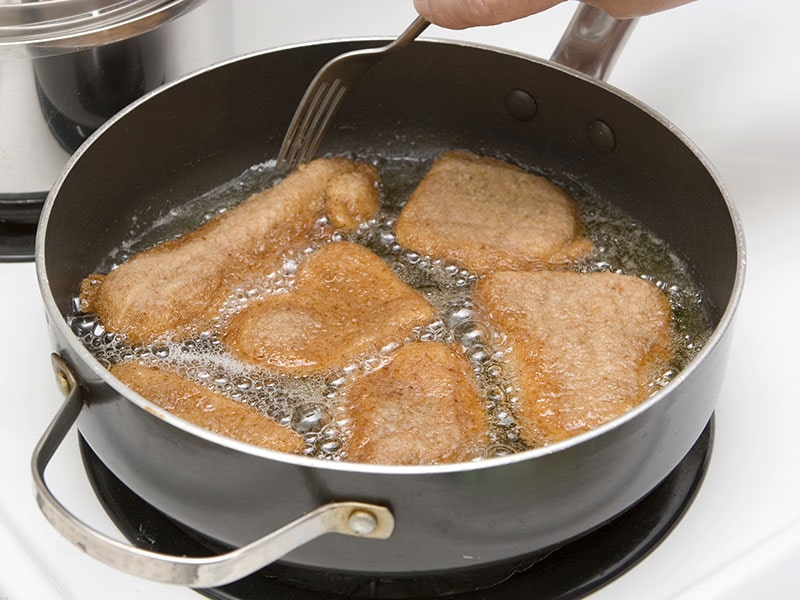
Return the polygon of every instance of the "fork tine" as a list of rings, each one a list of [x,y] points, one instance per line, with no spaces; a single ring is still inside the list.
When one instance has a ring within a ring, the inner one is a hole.
[[[277,159],[278,164],[284,163],[288,168],[294,168],[300,145],[311,120],[324,96],[325,91],[328,85],[326,81],[317,81],[316,85],[312,84],[306,92],[295,113],[282,143]]]
[[[405,46],[418,36],[430,24],[422,17],[418,17],[394,41],[383,47],[358,50],[345,53],[328,61],[316,75],[304,94],[291,122],[280,148],[277,158],[277,166],[292,170],[297,164],[306,162],[313,157],[326,131],[330,121],[337,111],[345,94],[352,83],[382,56]]]
[[[320,114],[326,110],[328,105],[331,87],[336,83],[325,81],[320,84],[318,93],[314,98],[313,106],[309,106],[306,112],[302,123],[296,135],[292,145],[292,167],[302,162],[302,157],[308,145],[309,136],[313,136],[320,118]]]
[[[302,163],[308,162],[316,152],[321,142],[323,136],[327,130],[329,122],[338,110],[344,96],[347,91],[347,87],[342,84],[341,80],[337,79],[331,85],[326,94],[323,103],[315,113],[315,117],[312,122],[308,130],[304,135],[304,143],[297,162]]]
[[[288,135],[283,144],[288,147],[281,149],[278,160],[286,162],[282,165],[288,168],[293,168],[298,164],[307,162],[315,153],[327,128],[328,123],[336,112],[347,90],[341,79],[337,79],[332,82],[323,81],[319,83],[312,98],[301,114],[297,114],[290,127],[291,140]]]

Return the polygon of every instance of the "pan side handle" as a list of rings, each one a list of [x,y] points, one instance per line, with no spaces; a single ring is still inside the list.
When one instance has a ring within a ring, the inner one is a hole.
[[[581,2],[552,55],[551,60],[561,65],[573,68],[598,79],[606,80],[633,29],[637,19],[616,19],[600,9]]]
[[[335,533],[365,538],[386,539],[391,535],[394,525],[393,515],[386,507],[358,502],[341,502],[326,504],[245,546],[223,554],[201,558],[165,555],[135,547],[106,536],[78,519],[57,500],[45,482],[44,472],[52,457],[77,419],[85,403],[85,393],[64,361],[58,355],[53,355],[53,361],[60,386],[66,394],[66,399],[34,450],[31,463],[37,503],[46,518],[66,539],[91,556],[122,571],[156,581],[201,588],[216,587],[238,580],[273,562],[298,547],[324,534]]]

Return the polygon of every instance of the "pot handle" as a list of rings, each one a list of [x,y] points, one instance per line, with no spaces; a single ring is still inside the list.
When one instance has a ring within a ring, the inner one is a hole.
[[[391,535],[394,525],[393,515],[387,507],[357,502],[339,502],[326,504],[247,545],[223,554],[201,558],[165,555],[135,547],[106,536],[84,523],[67,510],[53,495],[44,480],[44,472],[52,457],[77,419],[86,401],[84,390],[77,382],[70,367],[55,353],[52,358],[60,388],[66,393],[66,399],[34,450],[31,464],[37,502],[44,515],[64,537],[89,555],[124,572],[156,581],[201,588],[216,587],[238,580],[277,560],[296,548],[324,534],[335,533],[365,538],[386,539]]]
[[[600,9],[581,2],[552,55],[551,60],[561,65],[573,68],[598,79],[606,80],[619,55],[632,32],[637,19],[617,19]]]

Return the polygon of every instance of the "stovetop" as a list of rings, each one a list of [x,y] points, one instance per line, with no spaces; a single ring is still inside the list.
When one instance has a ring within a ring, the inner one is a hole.
[[[714,449],[705,480],[689,510],[669,536],[636,567],[591,596],[592,600],[796,598],[794,570],[800,562],[800,434],[800,404],[795,384],[800,349],[800,320],[795,306],[800,295],[796,241],[800,218],[800,180],[795,173],[800,147],[800,80],[796,71],[800,55],[794,25],[800,17],[800,6],[792,0],[776,0],[758,5],[748,0],[702,0],[640,21],[609,81],[657,109],[692,138],[716,167],[742,215],[748,244],[748,272],[744,296],[737,316],[728,371],[717,410]],[[116,572],[81,553],[60,537],[41,515],[33,499],[29,462],[32,448],[62,400],[52,377],[47,329],[32,263],[0,263],[0,309],[5,316],[0,351],[0,483],[0,599],[101,600],[112,594],[118,600],[198,600],[192,590],[149,582]],[[376,4],[370,0],[273,0],[268,3],[234,3],[232,54],[303,41],[341,37],[397,34],[413,17],[410,0]],[[468,40],[547,57],[574,10],[574,3],[566,3],[542,15],[506,25],[455,33],[431,27],[425,36]],[[49,467],[48,479],[59,497],[81,517],[112,535],[120,536],[98,503],[81,464],[77,436],[72,434]]]

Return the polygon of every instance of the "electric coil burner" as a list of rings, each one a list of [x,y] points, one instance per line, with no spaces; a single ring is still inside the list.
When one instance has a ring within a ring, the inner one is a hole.
[[[196,590],[212,600],[255,600],[267,597],[273,600],[318,600],[336,598],[422,598],[445,596],[454,600],[510,600],[516,598],[536,598],[540,600],[561,600],[583,597],[615,579],[648,555],[672,529],[691,504],[702,481],[710,458],[713,441],[713,418],[683,461],[652,491],[632,507],[602,526],[559,547],[507,563],[465,572],[448,572],[439,577],[374,579],[351,573],[331,573],[297,568],[278,562],[239,581],[219,588]],[[141,548],[165,554],[196,556],[206,556],[230,549],[174,521],[147,503],[122,484],[81,438],[80,445],[82,458],[94,492],[114,523],[131,542]]]

